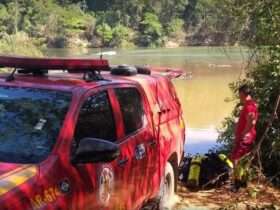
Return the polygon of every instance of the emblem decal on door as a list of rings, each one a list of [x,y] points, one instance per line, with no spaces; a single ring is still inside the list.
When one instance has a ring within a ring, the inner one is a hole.
[[[146,151],[145,146],[144,144],[140,144],[136,146],[135,152],[135,156],[136,160],[140,160],[144,158],[145,156]]]
[[[110,202],[110,199],[112,195],[114,188],[114,175],[113,171],[110,167],[106,166],[102,168],[99,179],[99,199],[100,203],[104,206],[108,206]]]

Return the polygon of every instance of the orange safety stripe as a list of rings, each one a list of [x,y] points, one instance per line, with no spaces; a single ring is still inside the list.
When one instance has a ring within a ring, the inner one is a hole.
[[[6,193],[16,187],[22,184],[32,177],[36,174],[37,170],[36,166],[24,166],[15,169],[0,176],[0,196],[4,195]]]

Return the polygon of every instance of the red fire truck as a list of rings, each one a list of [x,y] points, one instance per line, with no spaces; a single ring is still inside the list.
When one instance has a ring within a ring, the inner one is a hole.
[[[178,166],[182,156],[185,139],[185,127],[183,119],[181,106],[170,79],[182,75],[180,70],[164,68],[141,67],[124,65],[111,67],[106,59],[60,58],[39,58],[0,56],[0,67],[6,71],[0,75],[0,210],[24,210],[48,209],[52,210],[67,209],[77,210],[96,209],[141,209],[153,201],[157,203],[156,208],[160,209],[168,203],[175,191],[178,172]]]

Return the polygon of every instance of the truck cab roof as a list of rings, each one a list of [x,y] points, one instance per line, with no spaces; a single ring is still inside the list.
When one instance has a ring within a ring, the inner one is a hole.
[[[73,92],[75,90],[86,90],[100,86],[114,84],[139,84],[143,87],[154,84],[158,81],[168,77],[176,77],[181,75],[183,72],[177,69],[172,70],[168,68],[138,67],[124,65],[120,66],[109,66],[109,61],[101,59],[67,58],[36,58],[26,57],[4,56],[0,56],[0,67],[6,67],[15,69],[12,73],[2,73],[0,76],[0,85],[5,85],[40,88]],[[100,76],[100,78],[96,80],[95,79],[89,80],[85,79],[85,74],[91,72]],[[145,69],[145,73],[137,73],[137,69]],[[115,75],[114,70],[117,70]]]

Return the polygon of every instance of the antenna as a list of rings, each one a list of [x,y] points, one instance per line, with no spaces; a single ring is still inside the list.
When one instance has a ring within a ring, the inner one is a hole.
[[[15,74],[17,70],[15,67],[14,69],[10,75],[6,78],[6,82],[10,82],[14,80],[15,80],[14,74]]]
[[[104,36],[102,36],[102,44],[100,48],[100,60],[104,59],[103,58],[103,46],[105,41],[104,40]]]

